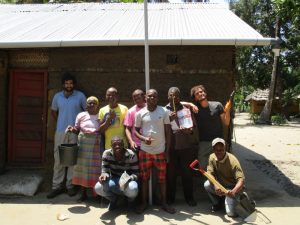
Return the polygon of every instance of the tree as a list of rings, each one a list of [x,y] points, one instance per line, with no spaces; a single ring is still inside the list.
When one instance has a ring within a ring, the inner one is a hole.
[[[242,0],[231,2],[231,6],[234,12],[245,21],[264,36],[271,37],[276,37],[276,23],[278,26],[277,36],[282,40],[282,53],[278,62],[278,81],[275,87],[277,95],[281,96],[283,93],[283,99],[285,99],[285,95],[294,97],[300,93],[300,21],[300,2],[295,0]],[[265,89],[270,86],[272,70],[274,69],[272,57],[273,57],[270,46],[264,47],[246,47],[237,49],[237,87],[248,87]]]

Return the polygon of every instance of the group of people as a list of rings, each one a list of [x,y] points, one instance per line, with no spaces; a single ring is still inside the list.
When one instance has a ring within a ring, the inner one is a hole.
[[[129,109],[125,106],[118,103],[118,90],[113,87],[108,88],[106,92],[107,105],[100,109],[99,99],[93,96],[86,98],[83,93],[75,89],[76,80],[71,74],[64,74],[62,81],[63,90],[54,95],[51,108],[53,117],[57,122],[54,143],[54,163],[52,189],[47,197],[52,198],[66,191],[71,197],[77,194],[76,186],[81,186],[79,201],[84,201],[87,197],[87,189],[91,188],[97,194],[109,200],[108,210],[113,210],[118,206],[117,201],[120,195],[126,196],[128,200],[128,207],[135,209],[137,213],[143,213],[148,204],[148,184],[152,168],[154,168],[156,181],[160,191],[161,208],[167,212],[172,214],[177,211],[171,206],[175,202],[176,190],[176,179],[179,171],[182,181],[184,198],[187,204],[192,207],[197,205],[194,196],[192,171],[189,166],[192,161],[198,158],[202,167],[222,184],[229,191],[223,192],[209,181],[204,182],[204,186],[212,202],[212,211],[216,211],[224,206],[229,216],[235,216],[234,207],[236,203],[236,197],[244,188],[244,175],[238,160],[230,153],[226,152],[226,143],[223,138],[223,126],[228,126],[230,121],[230,103],[223,107],[221,103],[207,100],[207,93],[204,85],[197,85],[190,90],[193,103],[181,101],[179,88],[171,87],[168,92],[168,104],[164,107],[158,105],[158,92],[154,89],[147,90],[146,94],[141,90],[137,89],[132,94],[134,106]],[[70,143],[78,143],[79,149],[77,163],[74,167],[62,167],[59,160],[58,146],[66,141]],[[195,135],[197,135],[198,155],[196,155],[194,147]],[[140,195],[140,204],[135,208],[136,197]],[[62,184],[65,179],[67,184]]]

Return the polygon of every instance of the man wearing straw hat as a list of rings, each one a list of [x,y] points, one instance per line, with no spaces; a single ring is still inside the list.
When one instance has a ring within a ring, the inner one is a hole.
[[[85,95],[81,92],[74,89],[76,84],[76,80],[73,76],[68,73],[65,73],[62,79],[63,90],[55,94],[52,102],[51,109],[51,114],[54,119],[57,123],[54,141],[54,164],[53,171],[52,188],[51,192],[47,196],[48,199],[53,198],[60,194],[65,192],[65,188],[63,183],[66,173],[66,184],[67,192],[69,196],[74,196],[76,192],[72,183],[73,170],[73,166],[65,167],[60,164],[59,153],[58,146],[64,143],[77,143],[77,135],[73,133],[69,134],[67,141],[65,132],[68,126],[69,125],[74,126],[77,114],[85,110],[86,108],[86,99]],[[65,174],[65,169],[67,171]]]

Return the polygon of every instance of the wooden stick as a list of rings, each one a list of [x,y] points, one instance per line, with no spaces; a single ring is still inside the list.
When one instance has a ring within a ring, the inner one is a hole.
[[[172,97],[173,103],[174,112],[176,113],[176,108],[174,98],[175,100],[175,96]]]
[[[213,183],[214,185],[218,187],[225,193],[226,193],[229,191],[221,185],[215,178],[205,171],[204,170],[203,175],[207,177],[209,181]]]
[[[216,186],[220,188],[224,193],[226,193],[229,191],[221,185],[215,178],[204,170],[199,166],[200,167],[196,169],[194,166],[197,164],[199,165],[199,161],[197,160],[193,161],[190,165],[190,166],[192,169],[200,171],[202,174],[208,178],[208,180]]]

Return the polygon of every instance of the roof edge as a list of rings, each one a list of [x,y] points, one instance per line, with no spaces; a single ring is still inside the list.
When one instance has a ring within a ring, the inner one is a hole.
[[[81,47],[104,46],[144,46],[144,39],[138,38],[140,39],[122,39],[100,40],[78,40],[76,41],[70,40],[44,41],[24,41],[20,42],[18,41],[14,41],[0,42],[0,48],[42,48],[49,47],[47,48],[60,47]],[[155,46],[156,45],[177,45],[181,46],[190,45],[199,45],[197,46],[206,45],[210,45],[214,46],[218,45],[237,46],[265,46],[274,44],[278,40],[274,38],[241,39],[210,39],[212,38],[204,39],[157,39],[153,38],[149,40],[149,45]]]

